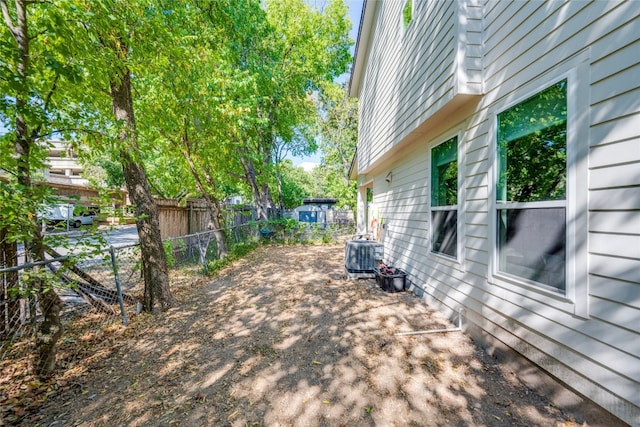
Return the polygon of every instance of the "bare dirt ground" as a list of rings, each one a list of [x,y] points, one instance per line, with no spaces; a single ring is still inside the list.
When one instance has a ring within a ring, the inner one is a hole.
[[[518,382],[513,374],[501,368],[463,332],[396,337],[397,332],[455,327],[445,318],[409,292],[384,293],[372,279],[349,281],[344,277],[342,245],[329,246],[264,246],[224,269],[217,277],[188,281],[174,290],[180,305],[158,316],[140,315],[127,328],[115,327],[98,337],[67,343],[60,355],[65,371],[56,377],[38,406],[31,406],[16,419],[19,425],[40,426],[370,426],[569,426],[577,424],[542,397]]]

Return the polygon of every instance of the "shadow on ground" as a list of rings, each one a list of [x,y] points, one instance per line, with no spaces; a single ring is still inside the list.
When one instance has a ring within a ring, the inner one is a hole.
[[[366,426],[370,425],[463,426],[486,425],[499,426],[572,425],[572,421],[538,395],[517,382],[512,374],[503,371],[462,332],[399,337],[396,332],[454,327],[442,316],[410,293],[385,293],[371,280],[346,281],[343,272],[343,245],[331,246],[265,246],[224,270],[217,278],[188,286],[178,293],[179,306],[160,316],[138,316],[129,328],[87,355],[84,368],[70,381],[75,386],[51,398],[39,413],[24,421],[29,425],[120,426],[209,426],[213,425],[252,426]]]

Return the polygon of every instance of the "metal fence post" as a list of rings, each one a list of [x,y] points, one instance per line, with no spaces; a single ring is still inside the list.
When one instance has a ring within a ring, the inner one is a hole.
[[[116,286],[118,299],[121,311],[123,325],[127,327],[128,323],[124,306],[123,298],[120,281],[118,273],[117,265],[115,255],[115,249],[113,245],[110,246],[110,251],[112,264]]]
[[[205,273],[207,273],[207,268],[206,255],[210,238],[208,234],[213,232],[211,231],[206,232],[207,236],[207,243],[203,243],[204,237],[200,238],[206,233],[195,233],[195,237],[197,240],[199,261],[202,266]]]

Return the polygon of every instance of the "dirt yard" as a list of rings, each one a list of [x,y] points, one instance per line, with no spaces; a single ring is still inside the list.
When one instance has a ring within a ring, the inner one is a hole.
[[[455,327],[445,318],[410,293],[384,293],[372,279],[348,281],[343,274],[343,245],[327,246],[265,246],[223,270],[218,277],[192,281],[175,290],[179,305],[163,315],[135,317],[128,328],[115,327],[98,338],[72,343],[77,352],[71,357],[68,342],[61,355],[65,371],[52,380],[56,384],[37,407],[30,407],[14,422],[26,426],[369,426],[568,426],[577,425],[542,397],[519,383],[512,373],[504,371],[462,332],[396,337],[397,332]]]

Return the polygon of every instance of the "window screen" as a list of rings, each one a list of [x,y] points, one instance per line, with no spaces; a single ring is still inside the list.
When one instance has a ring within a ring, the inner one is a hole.
[[[565,258],[566,254],[565,235],[565,208],[547,208],[543,209],[505,209],[499,210],[499,220],[498,227],[500,256],[499,261],[499,269],[504,272],[553,287],[561,290],[565,290]]]

